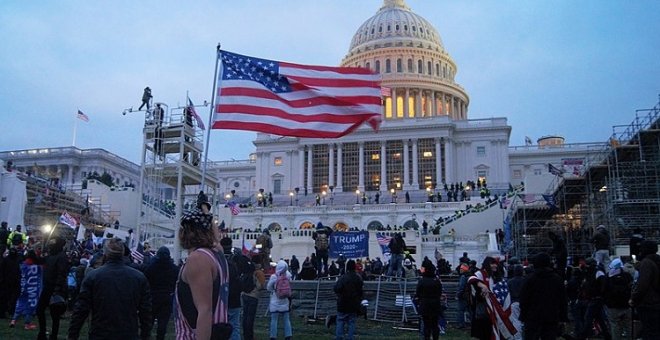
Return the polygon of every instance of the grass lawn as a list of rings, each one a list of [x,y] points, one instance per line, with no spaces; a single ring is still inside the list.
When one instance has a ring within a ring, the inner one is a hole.
[[[396,329],[393,326],[402,326],[389,323],[358,319],[356,339],[420,339],[419,334],[415,331]],[[319,320],[315,322],[305,322],[305,319],[301,317],[292,317],[293,339],[334,339],[334,326],[329,329],[325,327],[323,320]],[[0,320],[0,339],[17,340],[35,340],[38,330],[24,330],[22,321],[17,322],[16,328],[9,328],[9,319]],[[255,335],[258,340],[269,339],[269,317],[258,317],[255,326]],[[455,330],[450,328],[447,334],[440,337],[443,339],[470,339],[468,331]],[[59,339],[66,339],[68,328],[68,318],[62,320],[62,322],[59,334]],[[169,329],[166,339],[175,339],[174,334],[173,323],[171,319]],[[80,339],[87,339],[87,329],[85,328],[81,333]],[[279,340],[284,338],[280,320]],[[152,333],[152,340],[155,336],[155,329]]]

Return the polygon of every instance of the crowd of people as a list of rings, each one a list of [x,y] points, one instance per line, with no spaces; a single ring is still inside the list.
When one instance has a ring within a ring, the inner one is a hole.
[[[71,314],[67,337],[76,340],[90,315],[89,338],[149,338],[152,333],[162,340],[173,316],[177,339],[254,339],[254,326],[260,292],[265,289],[269,294],[268,309],[270,317],[269,338],[277,338],[281,328],[285,339],[293,338],[291,319],[292,281],[332,277],[337,298],[337,309],[333,319],[337,339],[352,339],[356,332],[356,318],[365,313],[364,282],[373,279],[417,281],[413,302],[420,317],[420,330],[425,339],[436,339],[447,330],[447,298],[440,275],[455,273],[459,278],[456,294],[457,310],[456,327],[469,328],[471,336],[480,339],[553,339],[559,337],[582,339],[598,335],[606,339],[620,339],[632,332],[633,318],[640,319],[642,339],[660,339],[660,261],[657,243],[645,240],[638,231],[631,244],[631,257],[611,257],[610,237],[605,226],[597,226],[592,234],[593,255],[568,262],[566,244],[559,233],[548,232],[552,247],[525,260],[485,257],[480,267],[464,253],[454,270],[437,249],[433,260],[425,256],[419,266],[408,250],[402,232],[395,232],[387,245],[389,260],[364,258],[330,257],[331,228],[319,224],[311,235],[315,250],[301,262],[296,256],[271,262],[270,251],[273,245],[268,228],[256,239],[258,254],[248,257],[235,247],[209,211],[211,206],[201,194],[196,209],[185,214],[180,221],[179,238],[181,247],[189,252],[187,259],[180,266],[174,263],[166,246],[153,252],[146,243],[138,262],[126,241],[118,238],[107,239],[99,247],[88,237],[81,242],[70,242],[59,236],[50,237],[39,248],[18,227],[10,233],[5,222],[0,227],[0,249],[3,255],[0,265],[0,317],[9,317],[9,327],[15,327],[22,318],[24,330],[36,332],[37,339],[58,339],[61,317],[68,310]]]

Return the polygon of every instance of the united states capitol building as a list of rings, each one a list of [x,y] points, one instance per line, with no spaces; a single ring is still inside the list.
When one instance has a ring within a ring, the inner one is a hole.
[[[309,229],[320,222],[337,230],[370,230],[369,256],[382,255],[374,233],[404,232],[406,242],[415,257],[432,256],[437,248],[453,264],[465,250],[477,257],[498,250],[489,233],[501,228],[506,211],[492,200],[495,194],[502,196],[514,188],[521,194],[542,195],[556,176],[548,174],[548,163],[560,169],[568,163],[585,165],[595,144],[566,144],[561,136],[547,136],[521,146],[510,146],[511,129],[506,118],[470,119],[470,98],[467,90],[456,82],[459,68],[435,27],[401,0],[385,0],[376,13],[357,28],[341,66],[368,68],[382,75],[383,97],[383,121],[377,133],[365,126],[340,139],[297,138],[258,133],[254,141],[255,151],[245,160],[217,161],[209,163],[208,175],[212,188],[206,190],[215,200],[217,213],[231,229],[238,230],[232,237],[242,240],[246,231],[269,228],[274,235],[273,257],[307,256],[314,251]],[[149,236],[164,235],[177,228],[176,218],[195,198],[200,165],[190,163],[188,157],[169,158],[171,162],[185,162],[180,180],[164,181],[148,189],[138,184],[154,176],[149,169],[162,166],[161,176],[167,177],[167,156],[163,162],[148,156],[153,136],[147,123],[145,127],[145,154],[140,165],[133,164],[104,150],[88,151],[71,147],[39,150],[19,150],[0,153],[0,159],[11,160],[20,172],[37,165],[47,169],[69,187],[77,185],[91,172],[109,172],[120,184],[133,183],[137,189],[123,190],[118,200],[107,192],[105,204],[112,210],[112,201],[143,200],[142,208],[126,207],[119,214],[122,226],[144,225],[142,232],[150,233],[148,225],[158,229]],[[201,154],[200,132],[190,132],[186,127],[181,134],[191,133],[190,138],[176,137],[188,154]],[[169,215],[146,203],[144,197],[155,194],[178,203]],[[231,200],[241,205],[240,213],[236,216],[221,208]],[[488,188],[491,200],[479,194],[484,185]],[[452,186],[458,193],[457,199],[449,199]],[[255,239],[257,233],[246,233],[245,238]],[[172,111],[168,113],[172,123],[176,114]]]

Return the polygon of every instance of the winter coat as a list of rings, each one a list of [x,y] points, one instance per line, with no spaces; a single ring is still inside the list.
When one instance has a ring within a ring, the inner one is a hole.
[[[269,312],[288,312],[290,308],[289,305],[289,298],[279,298],[276,293],[276,288],[275,286],[278,276],[283,273],[291,280],[291,274],[287,271],[288,267],[285,261],[280,260],[276,267],[275,274],[271,275],[267,284],[267,291],[270,292]]]
[[[334,287],[334,291],[337,295],[337,311],[343,313],[360,313],[361,301],[363,297],[363,282],[361,277],[354,271],[348,271],[339,278]]]
[[[423,276],[418,282],[416,289],[416,296],[418,299],[420,314],[425,315],[434,315],[432,314],[440,315],[442,311],[442,306],[441,299],[443,291],[441,282],[437,278],[428,276]]]
[[[520,294],[520,321],[524,322],[529,321],[552,325],[560,322],[567,321],[567,299],[563,281],[561,277],[550,268],[540,268],[533,273],[523,283]]]
[[[647,307],[660,309],[660,267],[657,265],[660,264],[660,255],[654,254],[649,254],[641,262],[638,269],[639,271],[639,277],[636,284],[633,288],[631,296],[631,299],[635,307]]]

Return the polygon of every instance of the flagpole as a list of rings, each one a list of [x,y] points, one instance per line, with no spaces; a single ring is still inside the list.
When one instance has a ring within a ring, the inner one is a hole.
[[[72,146],[75,147],[76,141],[77,124],[77,120],[78,120],[77,116],[75,117],[74,118],[74,124],[73,135]]]
[[[204,159],[204,163],[202,171],[201,188],[199,189],[204,190],[208,159],[208,151],[210,139],[210,134],[212,127],[212,121],[214,109],[215,98],[217,90],[218,67],[219,63],[219,52],[222,45],[218,42],[216,49],[216,59],[214,76],[213,85],[213,89],[210,107],[209,112],[209,116],[207,133],[205,142]]]

